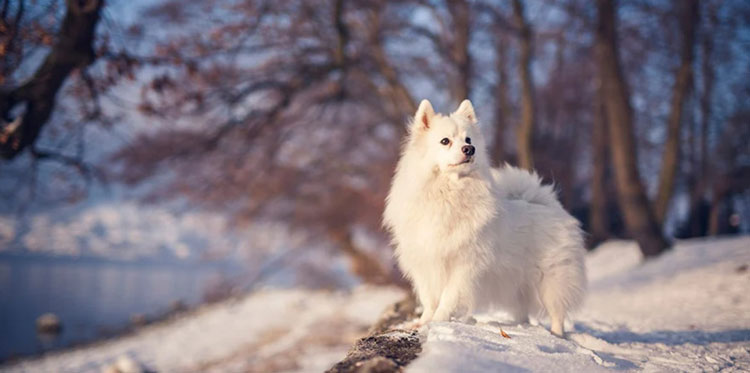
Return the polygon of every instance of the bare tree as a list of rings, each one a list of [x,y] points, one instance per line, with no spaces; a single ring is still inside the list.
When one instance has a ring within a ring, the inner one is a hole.
[[[73,40],[59,36],[73,30],[93,29],[103,1],[45,0],[54,23],[40,23],[45,33],[15,28],[17,18],[30,25],[29,12],[43,12],[26,1],[0,1],[0,115],[0,145],[3,177],[26,173],[38,159],[75,164],[71,141],[56,143],[58,133],[103,123],[116,105],[99,105],[99,98],[116,100],[115,84],[141,91],[129,98],[151,125],[148,130],[127,136],[129,143],[100,165],[125,183],[147,182],[148,201],[184,197],[195,205],[231,214],[237,224],[272,220],[304,233],[312,245],[349,257],[353,272],[371,283],[393,279],[379,217],[408,118],[415,112],[418,98],[434,95],[435,102],[446,104],[483,92],[493,97],[476,106],[481,113],[494,113],[492,160],[496,163],[514,156],[503,145],[517,142],[519,166],[535,169],[559,186],[562,202],[583,221],[587,212],[594,242],[622,233],[620,215],[612,209],[615,195],[631,236],[638,240],[647,255],[655,255],[669,244],[661,235],[660,221],[666,217],[669,196],[649,203],[639,169],[654,169],[663,161],[660,184],[671,194],[681,190],[679,124],[696,115],[699,125],[691,132],[702,151],[682,151],[696,159],[690,184],[692,198],[707,206],[707,197],[713,197],[716,227],[739,189],[731,168],[741,168],[741,150],[736,157],[721,156],[717,143],[731,115],[743,112],[746,92],[727,80],[728,72],[744,71],[738,46],[744,41],[742,22],[749,8],[740,2],[702,1],[700,68],[695,70],[698,108],[690,110],[688,42],[682,42],[680,55],[666,45],[673,40],[673,3],[622,2],[621,32],[615,35],[613,1],[601,2],[598,23],[595,9],[583,0],[515,1],[333,0],[324,2],[259,0],[154,1],[143,13],[139,24],[120,28],[112,18],[96,31],[96,55],[90,52],[93,34]],[[671,97],[666,138],[653,137],[649,129],[662,122],[665,101],[656,98]],[[31,47],[38,51],[36,61],[13,73],[16,63]],[[96,13],[73,13],[81,4],[96,4]],[[688,29],[686,6],[679,38],[697,31]],[[158,39],[141,24],[159,23]],[[657,84],[654,79],[673,75],[675,84]],[[0,196],[11,196],[12,185],[3,181]],[[39,94],[29,99],[17,95],[26,87]],[[681,67],[672,72],[670,62],[678,60]],[[717,26],[707,26],[710,12]],[[70,16],[89,20],[70,23]],[[594,38],[598,54],[591,53]],[[85,66],[95,56],[95,66]],[[598,78],[590,74],[598,66]]]
[[[30,78],[22,84],[13,88],[0,90],[0,117],[9,118],[13,109],[18,106],[26,106],[22,114],[10,123],[0,128],[0,156],[5,159],[13,159],[25,149],[33,147],[42,129],[48,121],[55,106],[57,93],[70,74],[77,69],[84,68],[95,60],[93,46],[96,28],[104,0],[67,0],[65,14],[61,25],[49,52],[43,62]],[[22,0],[18,3],[16,22],[21,19],[26,1]],[[6,43],[12,44],[17,35],[13,36]],[[18,29],[21,25],[13,24],[14,29]],[[6,9],[8,2],[4,2]]]
[[[654,205],[656,218],[660,225],[664,223],[674,189],[675,181],[680,160],[681,136],[681,131],[683,119],[684,104],[691,89],[696,30],[699,17],[699,2],[695,0],[690,0],[677,3],[676,6],[680,7],[679,14],[681,49],[680,67],[676,70],[670,113],[667,124],[667,136],[664,148],[657,196]]]
[[[457,104],[465,99],[469,98],[471,90],[471,82],[472,60],[469,51],[472,19],[471,18],[471,9],[468,0],[449,0],[447,4],[453,24],[452,40],[451,44],[451,59],[457,70],[455,87],[452,91],[453,99]]]
[[[536,118],[535,108],[534,85],[531,69],[533,49],[533,31],[531,26],[525,17],[523,3],[519,0],[513,0],[513,19],[519,33],[520,52],[518,68],[518,74],[521,80],[521,112],[520,123],[517,130],[518,162],[519,166],[530,170],[534,168],[534,158],[533,137]]]
[[[319,6],[303,1],[282,2],[257,0],[231,9],[244,17],[218,18],[198,29],[160,8],[152,13],[154,17],[167,17],[173,26],[185,28],[156,48],[167,61],[143,94],[142,112],[157,119],[177,120],[189,118],[196,126],[187,128],[162,127],[161,131],[145,134],[113,156],[114,163],[124,165],[114,176],[128,183],[141,182],[164,170],[177,175],[191,174],[190,178],[173,177],[152,191],[151,197],[161,199],[183,196],[212,209],[232,204],[231,212],[238,223],[265,220],[282,222],[306,234],[311,245],[331,246],[350,260],[352,272],[369,283],[395,282],[398,277],[381,251],[365,248],[357,238],[357,231],[383,243],[380,215],[407,115],[412,115],[413,99],[386,47],[388,38],[403,25],[395,21],[405,8],[387,8],[383,2],[352,3],[339,0]],[[215,3],[194,3],[186,7],[178,0],[161,5],[189,13],[222,12]],[[274,22],[274,17],[294,16],[290,22]],[[209,48],[201,35],[213,35]],[[240,57],[228,60],[223,57],[230,53]],[[259,61],[247,63],[258,54]]]
[[[509,77],[507,72],[508,66],[507,50],[509,45],[498,20],[495,20],[495,42],[496,64],[495,68],[497,76],[497,82],[494,90],[495,98],[495,125],[493,133],[493,147],[490,154],[490,157],[494,165],[500,165],[504,160],[506,151],[504,147],[505,135],[511,116],[511,106],[509,101],[508,92]]]
[[[372,12],[369,13],[370,22],[368,43],[373,62],[377,69],[378,74],[384,78],[387,84],[383,89],[377,90],[383,100],[389,104],[391,120],[396,123],[403,120],[417,110],[416,102],[409,91],[404,85],[398,71],[390,60],[384,47],[384,37],[383,33],[387,30],[387,26],[383,24],[382,16],[386,5],[385,1],[374,1]],[[403,134],[404,128],[399,133]]]
[[[606,184],[607,186],[607,168],[609,161],[606,109],[602,94],[598,94],[595,100],[594,109],[594,120],[592,132],[592,159],[591,198],[589,218],[590,226],[590,237],[589,242],[590,246],[594,246],[609,237],[609,217]],[[600,92],[604,91],[599,83],[596,91]]]
[[[733,198],[747,192],[750,188],[750,166],[747,161],[750,156],[750,146],[746,140],[750,135],[750,110],[742,109],[730,116],[725,124],[716,144],[712,149],[714,160],[712,164],[711,202],[708,225],[708,235],[714,235],[735,232],[738,221],[732,224],[731,220],[734,213]]]
[[[596,33],[596,49],[599,66],[599,72],[603,88],[611,151],[619,202],[629,232],[638,243],[645,257],[656,256],[668,248],[669,244],[663,236],[658,222],[655,218],[647,197],[638,171],[632,112],[628,88],[623,75],[618,55],[617,42],[615,8],[615,0],[597,0],[598,22]]]
[[[706,33],[701,40],[702,58],[701,69],[703,85],[700,100],[701,113],[700,130],[700,178],[705,180],[709,175],[708,166],[710,162],[708,138],[709,136],[709,126],[711,115],[711,98],[714,91],[714,84],[715,76],[714,69],[712,65],[713,55],[713,44],[712,35]],[[716,19],[715,9],[709,12],[710,23],[712,26],[716,24]],[[701,190],[706,188],[697,188]]]
[[[693,162],[691,166],[689,211],[686,230],[683,234],[689,237],[704,235],[708,232],[708,224],[703,221],[707,213],[705,212],[707,203],[705,194],[710,185],[710,175],[709,166],[711,159],[709,149],[709,130],[712,113],[711,101],[714,91],[715,74],[714,59],[714,48],[713,33],[716,23],[716,10],[714,4],[707,4],[707,10],[705,14],[706,21],[702,22],[704,31],[700,35],[700,68],[701,84],[698,100],[700,108],[700,118],[698,131],[694,130],[692,133],[697,132],[698,146],[692,141],[691,146],[697,147],[693,151]]]

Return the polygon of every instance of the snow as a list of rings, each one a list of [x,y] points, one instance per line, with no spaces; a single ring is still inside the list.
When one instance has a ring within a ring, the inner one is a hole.
[[[673,250],[654,260],[641,265],[641,257],[636,244],[624,241],[606,243],[587,256],[590,293],[585,305],[573,317],[567,328],[575,327],[565,339],[556,338],[542,325],[503,325],[504,314],[478,315],[476,325],[454,323],[436,323],[425,327],[426,340],[421,356],[408,367],[407,372],[431,372],[552,371],[561,372],[636,371],[746,371],[750,369],[750,295],[747,290],[750,283],[750,236],[718,240],[692,240],[678,243]],[[504,338],[500,333],[501,327],[511,338]]]
[[[243,298],[204,307],[189,315],[165,323],[144,328],[134,334],[86,347],[45,355],[39,358],[22,361],[0,368],[8,372],[98,372],[124,365],[132,367],[135,363],[144,369],[168,372],[196,371],[213,372],[238,371],[323,371],[344,357],[351,344],[366,331],[388,305],[404,297],[403,291],[396,288],[359,286],[350,292],[268,289],[261,290]]]
[[[434,323],[429,326],[426,341],[423,345],[423,353],[408,367],[407,372],[485,372],[500,371],[507,372],[544,371],[548,372],[568,369],[572,371],[598,371],[603,370],[591,357],[578,351],[579,347],[574,342],[557,339],[539,327],[525,326],[513,327],[481,322],[477,325],[471,325],[455,323]],[[511,338],[504,338],[500,333],[501,327]]]
[[[524,325],[512,325],[504,314],[477,315],[473,323],[434,323],[422,328],[423,352],[407,367],[406,372],[563,372],[644,371],[651,372],[750,371],[750,268],[750,237],[680,241],[674,249],[660,257],[644,264],[636,245],[625,240],[605,243],[587,256],[590,294],[584,306],[571,317],[566,328],[570,331],[564,340],[549,334],[544,319]],[[265,289],[242,298],[204,307],[183,317],[142,329],[134,334],[86,347],[51,354],[0,367],[2,371],[102,372],[119,366],[171,372],[206,371],[321,372],[341,359],[353,342],[361,336],[387,305],[400,299],[405,294],[399,289],[361,286],[349,292]]]

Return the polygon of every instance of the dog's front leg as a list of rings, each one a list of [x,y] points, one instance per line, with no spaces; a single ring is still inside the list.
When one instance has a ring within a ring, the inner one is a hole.
[[[417,284],[417,295],[423,310],[422,314],[418,322],[418,325],[424,325],[431,321],[438,304],[439,291],[433,288],[437,285],[427,283],[427,280]]]
[[[419,301],[423,310],[422,314],[416,326],[424,325],[430,322],[438,305],[439,300],[442,289],[438,279],[435,278],[436,269],[427,267],[420,271],[413,274],[413,284]]]
[[[432,319],[434,321],[449,321],[452,315],[458,317],[470,314],[473,308],[474,278],[475,274],[469,266],[462,266],[454,270],[450,275],[449,281],[443,291],[437,308]]]

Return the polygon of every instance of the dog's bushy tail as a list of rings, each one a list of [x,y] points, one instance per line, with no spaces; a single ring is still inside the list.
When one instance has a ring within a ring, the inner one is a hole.
[[[492,170],[493,177],[497,183],[502,198],[510,200],[522,200],[530,203],[543,205],[551,207],[561,207],[559,202],[553,185],[543,185],[540,177],[534,172],[530,172],[526,170],[511,166],[506,163],[503,167]]]
[[[585,252],[582,232],[579,226],[579,222],[563,209],[558,199],[553,185],[543,185],[541,178],[535,173],[507,165],[499,169],[493,170],[493,177],[497,183],[500,197],[509,200],[521,200],[531,204],[541,205],[553,210],[540,216],[536,224],[543,224],[537,230],[544,233],[535,238],[538,244],[545,248],[540,254],[539,264],[544,274],[538,290],[540,299],[546,313],[551,317],[553,333],[562,334],[563,329],[562,324],[566,313],[577,308],[582,303],[586,290],[586,276],[583,256]]]

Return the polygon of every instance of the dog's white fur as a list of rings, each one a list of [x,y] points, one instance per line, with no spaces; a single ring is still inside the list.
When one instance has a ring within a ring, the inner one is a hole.
[[[506,165],[503,169],[492,169],[489,164],[481,134],[471,101],[464,100],[456,111],[448,116],[435,113],[429,101],[423,99],[411,125],[386,203],[384,225],[392,234],[396,257],[403,272],[411,280],[423,310],[419,325],[434,321],[446,321],[453,317],[467,316],[479,309],[503,309],[509,312],[517,322],[528,322],[528,314],[549,315],[552,333],[562,337],[565,314],[580,304],[584,296],[586,281],[583,259],[584,252],[582,234],[578,222],[562,208],[551,186],[543,186],[538,175]],[[475,147],[474,157],[467,157],[461,150],[468,136]],[[440,143],[445,137],[451,141],[447,146]]]

